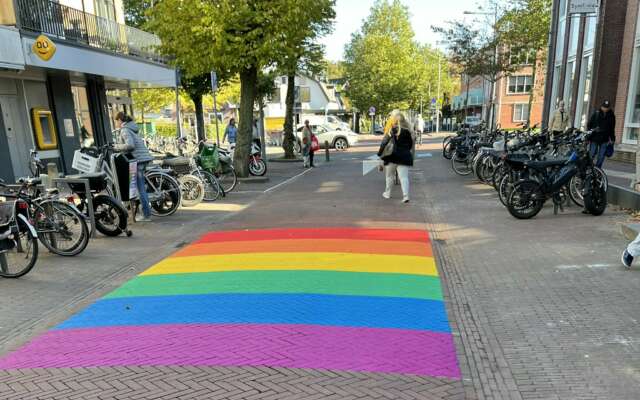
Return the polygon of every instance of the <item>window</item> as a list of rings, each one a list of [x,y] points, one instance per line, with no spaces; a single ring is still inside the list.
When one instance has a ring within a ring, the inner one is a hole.
[[[514,112],[513,115],[513,122],[523,122],[527,121],[529,113],[529,105],[527,104],[514,104],[513,107]]]
[[[522,51],[513,53],[511,51],[509,54],[509,63],[512,65],[532,65],[535,59],[536,59],[535,55],[535,51]]]
[[[95,0],[95,12],[97,16],[108,19],[114,21],[116,20],[116,17],[114,0]]]
[[[91,114],[90,114],[86,88],[81,86],[72,86],[72,91],[74,102],[74,106],[76,121],[80,135],[79,139],[82,147],[88,147],[94,145],[94,135],[91,120]]]
[[[509,76],[509,82],[507,90],[509,94],[522,94],[529,93],[532,88],[532,76]]]
[[[296,86],[295,95],[295,102],[298,103],[308,103],[311,101],[310,96],[310,88],[308,87],[304,87]]]
[[[272,93],[269,97],[269,102],[274,103],[280,104],[281,102],[281,88],[279,87],[277,87]]]

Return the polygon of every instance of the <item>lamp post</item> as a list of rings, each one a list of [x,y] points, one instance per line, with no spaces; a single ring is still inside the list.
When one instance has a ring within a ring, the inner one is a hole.
[[[441,113],[440,107],[438,103],[441,91],[441,56],[439,50],[437,54],[438,62],[438,77],[436,97],[436,133],[439,133],[440,123],[440,111]],[[436,41],[436,46],[446,44],[450,43],[447,41]]]
[[[498,5],[496,2],[494,12],[482,12],[464,11],[463,14],[466,15],[476,15],[493,16],[494,18],[493,30],[494,50],[493,59],[494,65],[497,64],[498,52],[498,47],[496,42],[497,36],[497,29],[498,9]],[[495,106],[496,92],[496,77],[494,74],[491,84],[491,94],[489,116],[489,128],[492,129],[494,124],[495,114],[494,110]]]

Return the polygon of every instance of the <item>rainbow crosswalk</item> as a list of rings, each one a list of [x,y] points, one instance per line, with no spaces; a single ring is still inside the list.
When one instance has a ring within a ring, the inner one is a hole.
[[[196,242],[157,264],[68,320],[14,352],[0,359],[0,368],[51,368],[134,365],[271,366],[412,374],[454,378],[460,377],[455,350],[443,301],[441,286],[428,237],[425,231],[406,230],[344,228],[280,229],[209,233]]]

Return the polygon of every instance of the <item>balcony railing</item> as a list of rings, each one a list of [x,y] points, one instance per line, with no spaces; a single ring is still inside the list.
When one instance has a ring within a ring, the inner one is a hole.
[[[120,24],[112,20],[104,18],[47,0],[17,0],[17,17],[20,29],[49,35],[56,38],[83,45],[114,52],[120,54],[138,57],[157,62],[166,63],[166,59],[159,54],[158,49],[161,40],[155,35],[135,28]]]

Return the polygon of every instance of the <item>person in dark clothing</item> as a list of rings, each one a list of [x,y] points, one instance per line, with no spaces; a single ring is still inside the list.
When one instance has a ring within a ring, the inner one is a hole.
[[[388,135],[385,135],[377,155],[381,157],[385,167],[386,175],[386,188],[382,196],[387,199],[391,198],[391,192],[394,184],[396,171],[399,177],[403,194],[403,203],[408,203],[410,199],[409,195],[410,191],[409,182],[409,169],[413,164],[413,157],[412,152],[414,139],[413,138],[410,126],[402,114],[399,113],[394,116],[394,125]],[[394,141],[394,150],[392,154],[383,157],[384,150],[390,141]]]
[[[614,113],[608,100],[605,100],[599,110],[595,111],[590,118],[587,127],[588,130],[592,130],[593,132],[590,138],[591,144],[590,150],[592,158],[596,159],[596,166],[601,168],[604,162],[606,151],[609,144],[615,143],[615,126],[616,122]]]

